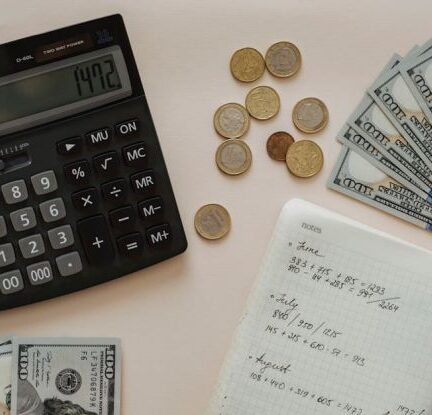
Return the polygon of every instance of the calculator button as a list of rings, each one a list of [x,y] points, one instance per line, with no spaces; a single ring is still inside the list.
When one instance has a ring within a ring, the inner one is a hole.
[[[140,233],[131,233],[133,234],[126,235],[122,237],[117,239],[117,243],[121,254],[127,256],[133,256],[138,254],[142,252],[144,247],[144,239]]]
[[[8,272],[0,274],[0,290],[2,294],[6,295],[18,292],[24,289],[24,285],[22,277],[20,270],[13,270]]]
[[[138,205],[138,210],[141,217],[143,220],[159,217],[163,214],[164,208],[163,201],[161,197],[156,197],[140,202]]]
[[[75,207],[82,210],[90,210],[96,208],[98,204],[98,194],[96,188],[89,188],[73,193],[72,196],[72,201]]]
[[[172,239],[171,230],[169,224],[163,224],[147,229],[146,233],[148,242],[151,246],[156,247],[164,245]]]
[[[126,121],[117,124],[115,127],[116,132],[117,136],[126,137],[135,137],[139,134],[140,130],[140,123],[139,119],[134,119]]]
[[[82,149],[83,145],[83,141],[81,137],[74,137],[64,140],[63,140],[57,143],[57,150],[59,154],[66,155],[79,153]]]
[[[11,243],[5,243],[7,244],[0,245],[0,267],[4,267],[14,263],[16,259],[14,249]]]
[[[87,140],[90,145],[95,145],[106,144],[111,141],[112,137],[112,130],[109,128],[103,128],[88,133],[86,136]]]
[[[80,238],[88,259],[90,263],[106,263],[114,259],[114,249],[110,237],[107,223],[105,219],[101,214],[96,216],[90,217],[82,220],[77,223],[77,228]]]
[[[154,175],[152,170],[148,170],[146,171],[140,172],[131,176],[131,182],[134,192],[139,193],[146,193],[150,191],[154,188],[155,184],[155,180]]]
[[[27,275],[29,280],[32,285],[41,285],[47,283],[53,279],[53,275],[51,266],[48,261],[41,261],[43,262],[35,263],[30,265],[26,267]]]
[[[13,227],[18,232],[27,230],[32,228],[36,226],[36,219],[34,210],[30,206],[10,213],[10,217]]]
[[[113,210],[109,214],[110,221],[112,226],[116,228],[125,228],[131,225],[135,220],[135,212],[133,206],[123,206],[123,207]]]
[[[34,190],[37,195],[44,195],[56,191],[58,188],[56,177],[54,171],[50,170],[50,171],[43,172],[35,175],[31,177],[31,180]]]
[[[3,216],[0,216],[0,238],[6,236],[7,234],[7,228],[5,220]]]
[[[80,185],[87,184],[91,173],[90,164],[87,160],[82,160],[77,162],[71,163],[65,166],[64,170],[66,178],[71,184]]]
[[[49,223],[57,221],[63,219],[66,215],[66,211],[64,203],[60,197],[55,199],[49,200],[40,204],[39,206],[42,217],[45,222]]]
[[[65,276],[75,275],[83,270],[81,258],[78,252],[74,251],[63,255],[56,258],[57,267],[61,276]]]
[[[104,199],[108,201],[121,202],[126,199],[127,191],[127,181],[124,179],[118,179],[113,181],[106,183],[102,185],[102,192]]]
[[[21,252],[22,256],[26,259],[36,257],[41,255],[45,252],[45,248],[43,240],[41,234],[37,234],[19,240],[18,242]]]
[[[125,164],[131,167],[143,167],[145,161],[147,157],[147,153],[143,142],[140,142],[123,148],[123,158]]]
[[[7,204],[13,204],[21,202],[27,200],[28,194],[27,188],[24,180],[18,180],[2,185],[1,187],[2,193],[5,200]]]
[[[94,157],[93,161],[96,172],[100,174],[105,176],[107,175],[111,175],[115,174],[120,164],[118,155],[115,151],[111,151]]]
[[[52,248],[56,250],[60,249],[65,248],[74,244],[74,237],[72,229],[70,225],[65,225],[52,229],[48,230],[48,237]]]

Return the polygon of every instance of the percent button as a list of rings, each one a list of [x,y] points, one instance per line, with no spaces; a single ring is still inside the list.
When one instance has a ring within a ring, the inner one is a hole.
[[[67,179],[69,183],[76,185],[83,185],[88,183],[91,172],[90,163],[86,160],[81,160],[76,162],[68,164],[64,166],[64,172]]]

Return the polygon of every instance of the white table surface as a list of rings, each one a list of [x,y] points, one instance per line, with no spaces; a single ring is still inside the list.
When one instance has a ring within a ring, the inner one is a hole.
[[[432,5],[430,1],[352,0],[217,0],[92,0],[0,0],[0,43],[120,12],[124,17],[163,149],[189,240],[189,249],[184,255],[135,274],[88,290],[34,305],[0,313],[0,335],[10,332],[28,335],[120,336],[123,342],[122,414],[177,415],[201,415],[204,410],[279,211],[285,201],[294,197],[304,198],[424,247],[430,247],[431,236],[421,229],[327,189],[325,183],[339,152],[335,134],[360,99],[365,89],[394,52],[404,53],[416,43],[422,43],[432,36],[430,20]],[[214,165],[214,153],[221,141],[212,128],[213,111],[221,104],[232,101],[242,102],[250,86],[238,83],[230,75],[228,64],[232,51],[250,45],[264,52],[268,46],[279,40],[288,40],[297,44],[303,54],[303,67],[296,78],[281,81],[267,74],[254,85],[267,84],[276,88],[281,96],[282,106],[280,114],[269,122],[253,122],[247,140],[253,152],[254,165],[245,176],[234,178],[222,175]],[[268,159],[265,150],[266,137],[279,129],[291,131],[296,138],[308,138],[296,131],[291,122],[291,109],[304,96],[318,96],[328,104],[331,121],[325,131],[311,138],[322,146],[325,156],[325,167],[319,175],[309,180],[296,179],[288,174],[285,166]],[[224,240],[211,243],[201,240],[193,230],[193,217],[197,208],[208,202],[220,202],[230,210],[233,222],[232,233]]]

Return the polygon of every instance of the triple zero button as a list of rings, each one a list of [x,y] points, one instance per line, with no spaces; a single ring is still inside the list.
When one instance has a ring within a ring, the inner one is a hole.
[[[101,214],[96,216],[90,217],[82,220],[77,223],[77,228],[80,238],[88,259],[90,263],[98,264],[99,263],[108,263],[112,261],[114,257],[114,249],[111,240],[106,220]]]

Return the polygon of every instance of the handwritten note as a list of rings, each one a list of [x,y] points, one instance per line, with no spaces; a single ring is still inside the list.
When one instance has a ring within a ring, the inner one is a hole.
[[[322,414],[345,415],[432,415],[432,257],[430,253],[384,235],[304,201],[293,200],[284,207],[249,301],[223,368],[219,382],[207,415],[286,415]]]

